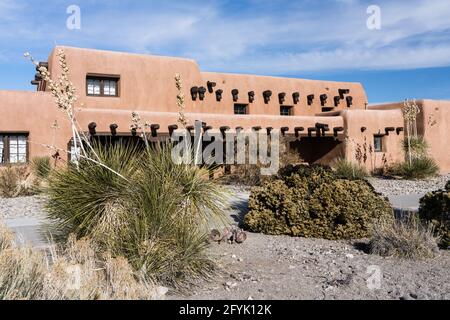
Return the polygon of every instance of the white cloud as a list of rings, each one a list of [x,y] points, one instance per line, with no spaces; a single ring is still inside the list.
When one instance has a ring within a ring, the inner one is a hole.
[[[10,21],[0,20],[0,40],[27,42],[30,48],[43,42],[51,43],[55,40],[61,44],[100,48],[112,48],[127,51],[183,56],[197,59],[204,70],[212,70],[267,73],[279,74],[305,71],[367,69],[409,69],[450,65],[450,6],[443,0],[377,1],[382,11],[382,28],[379,32],[366,29],[367,7],[371,3],[355,0],[333,0],[319,6],[316,1],[306,0],[301,2],[275,1],[250,1],[246,10],[237,9],[233,12],[227,9],[230,4],[225,1],[206,2],[198,0],[194,1],[153,4],[140,10],[136,6],[126,11],[113,2],[104,7],[95,9],[82,4],[82,31],[69,31],[64,28],[64,19],[42,19],[33,15],[32,5],[17,7],[16,2],[11,0],[0,0],[0,13],[9,12]]]

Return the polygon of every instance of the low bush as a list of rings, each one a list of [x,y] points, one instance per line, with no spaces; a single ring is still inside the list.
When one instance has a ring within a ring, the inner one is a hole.
[[[424,179],[436,176],[439,172],[439,168],[434,159],[427,157],[421,157],[419,158],[413,158],[411,162],[407,161],[406,162],[393,165],[389,170],[390,175],[399,176],[406,179]]]
[[[87,160],[80,161],[79,167],[71,166],[67,168],[55,170],[49,178],[46,190],[48,218],[53,222],[50,227],[56,239],[66,240],[71,233],[80,238],[89,238],[105,251],[111,252],[113,257],[122,256],[128,259],[134,270],[144,270],[146,274],[165,284],[175,286],[197,278],[210,275],[213,270],[213,263],[206,253],[208,234],[208,221],[212,219],[224,220],[225,215],[222,203],[226,203],[226,189],[209,179],[209,172],[194,166],[174,164],[171,158],[171,151],[168,146],[157,151],[139,152],[131,147],[125,147],[118,144],[108,148],[98,147],[96,151],[102,162],[121,176]]]
[[[433,224],[436,232],[442,239],[441,242],[442,247],[446,248],[450,248],[450,180],[444,189],[429,193],[420,200],[420,204],[419,215],[421,219],[425,221]]]
[[[0,300],[116,300],[159,299],[165,295],[165,289],[157,286],[147,277],[133,271],[126,259],[120,257],[114,258],[108,255],[98,255],[96,249],[91,242],[84,240],[77,241],[71,236],[65,250],[53,248],[50,260],[44,252],[25,247],[20,248],[15,246],[11,232],[4,227],[0,225]]]
[[[365,167],[362,166],[356,163],[354,163],[344,159],[339,159],[334,163],[333,167],[337,175],[341,178],[351,180],[361,180],[365,178],[369,175]]]
[[[366,181],[352,181],[341,179],[329,168],[316,165],[311,167],[303,166],[290,166],[281,170],[279,176],[272,181],[264,183],[261,187],[253,188],[249,204],[250,211],[245,218],[245,224],[250,231],[274,235],[286,235],[329,239],[333,240],[342,239],[364,238],[370,236],[374,223],[378,221],[393,221],[393,211],[387,200],[380,197]]]
[[[369,248],[371,253],[387,257],[393,256],[399,258],[416,260],[433,258],[439,250],[437,245],[439,240],[434,234],[434,230],[432,225],[423,225],[416,217],[412,216],[404,221],[397,221],[393,223],[383,223],[375,224],[373,235],[370,241]]]

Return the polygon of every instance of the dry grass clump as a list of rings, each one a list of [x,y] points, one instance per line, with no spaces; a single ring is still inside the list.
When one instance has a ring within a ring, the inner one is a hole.
[[[365,179],[369,175],[365,167],[356,163],[343,159],[338,159],[333,165],[333,169],[334,169],[338,177],[343,178],[341,179],[356,180],[361,180]]]
[[[26,167],[16,167],[8,166],[8,167],[0,169],[0,197],[9,198],[32,195],[34,192],[34,188],[33,179],[28,171]]]
[[[48,257],[44,252],[25,247],[19,248],[14,245],[12,233],[5,226],[0,226],[0,300],[139,300],[160,299],[166,294],[166,289],[157,286],[141,273],[136,273],[125,258],[121,257],[113,258],[108,254],[99,255],[96,247],[88,240],[77,240],[72,236],[69,240],[65,249],[53,249]]]
[[[403,221],[397,221],[393,223],[384,223],[375,225],[372,237],[369,244],[370,253],[388,257],[396,257],[404,259],[418,260],[422,259],[433,258],[439,250],[438,245],[439,239],[435,237],[432,225],[423,225],[417,217],[412,216]]]

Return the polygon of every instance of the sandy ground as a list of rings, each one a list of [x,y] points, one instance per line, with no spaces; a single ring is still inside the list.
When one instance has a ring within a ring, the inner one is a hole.
[[[186,294],[182,295],[169,292],[169,299],[204,299],[208,300],[229,299],[257,300],[270,299],[396,299],[450,299],[450,251],[441,251],[435,259],[423,261],[406,261],[393,258],[384,258],[364,253],[364,240],[354,242],[269,236],[258,234],[249,234],[246,242],[242,245],[212,244],[210,250],[211,256],[217,261],[218,267],[216,276],[212,280],[199,282]],[[45,246],[45,240],[39,237],[38,229],[43,220],[42,200],[38,196],[18,199],[0,199],[0,215],[16,233],[21,242],[29,242],[38,247]],[[445,179],[428,183],[426,188],[409,183],[403,190],[411,190],[404,195],[389,191],[392,186],[392,181],[375,181],[376,189],[390,197],[392,202],[406,208],[417,208],[418,195],[438,188]],[[238,224],[246,213],[249,194],[248,188],[233,188],[234,196],[229,214],[231,223]],[[401,189],[401,185],[394,189]]]
[[[410,261],[371,255],[365,252],[367,240],[349,241],[331,241],[316,239],[293,238],[285,236],[271,236],[249,233],[247,241],[243,244],[212,244],[210,252],[219,265],[217,274],[213,280],[201,282],[186,295],[171,294],[168,299],[219,300],[241,299],[246,300],[288,299],[303,300],[367,299],[374,300],[450,299],[450,251],[441,251],[435,259],[423,261]],[[233,188],[235,195],[230,213],[230,221],[236,225],[240,224],[247,211],[249,191],[244,188]],[[392,195],[400,203],[409,207],[417,207],[418,198],[414,197],[405,199]]]
[[[243,245],[214,244],[211,249],[211,253],[219,263],[218,275],[212,281],[199,283],[197,288],[193,288],[190,294],[179,296],[169,296],[169,299],[220,300],[238,299],[249,300],[282,299],[308,300],[339,299],[392,299],[396,300],[427,299],[450,299],[450,251],[441,251],[438,257],[432,260],[415,262],[369,255],[362,250],[364,242],[341,242],[312,239],[267,236],[259,234],[250,234],[248,239]]]

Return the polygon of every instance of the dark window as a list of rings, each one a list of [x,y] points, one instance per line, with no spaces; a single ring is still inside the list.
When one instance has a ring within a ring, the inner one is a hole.
[[[28,134],[6,134],[0,133],[0,164],[17,164],[26,163],[28,160]]]
[[[283,116],[292,116],[293,114],[293,107],[291,106],[281,106],[280,109],[280,115]]]
[[[383,136],[375,136],[374,139],[374,151],[377,152],[383,152]]]
[[[94,96],[115,97],[119,97],[119,77],[115,76],[87,76],[86,83],[86,91],[88,96]]]
[[[239,115],[244,115],[248,114],[248,105],[246,104],[235,104],[234,107],[234,114]]]

